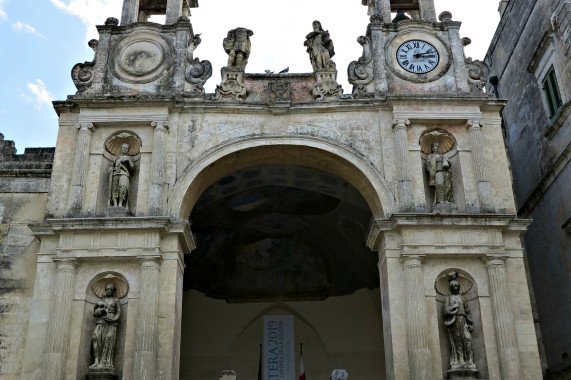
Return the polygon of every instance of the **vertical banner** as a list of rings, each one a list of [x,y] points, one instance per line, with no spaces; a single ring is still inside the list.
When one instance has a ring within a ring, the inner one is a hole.
[[[263,321],[263,362],[262,366],[263,370],[263,380],[295,380],[294,331],[293,316],[264,316]]]

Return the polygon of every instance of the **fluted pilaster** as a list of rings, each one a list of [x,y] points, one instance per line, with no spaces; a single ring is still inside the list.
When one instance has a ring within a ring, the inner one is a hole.
[[[404,268],[404,281],[406,300],[406,320],[407,342],[409,357],[410,379],[421,380],[428,380],[432,378],[430,355],[427,338],[427,318],[422,261],[422,257],[418,256],[406,256],[402,259]]]
[[[92,133],[94,127],[92,123],[81,123],[74,126],[78,130],[77,137],[77,141],[74,160],[68,206],[68,214],[75,215],[81,212],[85,180],[88,166],[89,153]]]
[[[396,161],[399,197],[401,211],[414,211],[414,204],[412,194],[412,180],[411,182],[408,166],[408,137],[407,128],[410,123],[410,120],[394,120],[393,124],[395,131]]]
[[[151,124],[154,128],[154,137],[151,167],[151,182],[149,194],[149,214],[154,215],[162,215],[163,191],[165,181],[166,161],[166,139],[168,132],[168,123],[165,121],[156,121]]]
[[[59,259],[55,260],[57,265],[56,279],[53,305],[48,327],[47,339],[44,351],[43,362],[43,369],[42,378],[48,380],[58,380],[64,378],[64,371],[69,337],[69,333],[76,267],[76,260],[74,259]]]
[[[470,120],[466,123],[469,130],[472,154],[477,182],[477,188],[480,200],[481,212],[494,212],[494,208],[492,198],[492,189],[488,177],[484,151],[484,146],[482,134],[482,126],[485,124],[480,120]]]
[[[505,264],[505,258],[501,257],[485,258],[485,261],[488,273],[496,333],[497,345],[502,380],[519,380],[523,378],[522,375],[513,315],[508,300],[507,278]]]
[[[133,377],[139,380],[155,380],[157,375],[158,330],[158,307],[159,285],[159,273],[161,260],[160,256],[140,256],[141,263],[139,285],[139,297],[134,360]]]

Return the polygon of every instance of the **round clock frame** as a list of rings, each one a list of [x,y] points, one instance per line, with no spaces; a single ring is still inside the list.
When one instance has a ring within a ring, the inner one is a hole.
[[[388,66],[392,72],[402,79],[413,82],[422,83],[432,82],[444,76],[450,67],[451,63],[450,59],[451,53],[448,47],[440,38],[433,34],[425,32],[412,31],[408,31],[398,34],[388,42],[385,49],[386,53],[385,59]],[[416,54],[420,54],[426,50],[422,48],[422,43],[426,44],[425,48],[429,45],[436,50],[438,57],[438,62],[425,72],[412,72],[402,67],[398,57],[398,52],[400,47],[408,43],[414,48],[413,42],[419,42],[420,49]]]

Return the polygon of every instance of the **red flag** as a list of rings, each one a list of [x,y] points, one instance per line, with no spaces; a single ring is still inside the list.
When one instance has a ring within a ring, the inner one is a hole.
[[[302,344],[300,344],[300,373],[299,380],[306,380],[305,372],[304,368],[302,352]]]

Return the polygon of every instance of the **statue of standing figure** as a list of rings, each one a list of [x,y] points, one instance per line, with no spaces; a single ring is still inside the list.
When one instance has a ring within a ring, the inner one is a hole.
[[[450,171],[450,163],[445,155],[440,153],[440,144],[436,142],[431,144],[431,149],[432,153],[428,155],[426,162],[426,166],[429,173],[429,186],[434,188],[434,202],[435,206],[442,203],[452,203],[453,193],[452,173]]]
[[[96,327],[92,335],[92,343],[94,355],[94,362],[90,367],[91,370],[103,369],[114,370],[113,359],[117,334],[118,322],[121,316],[121,306],[118,298],[114,296],[116,289],[113,284],[108,284],[105,289],[105,294],[98,303],[94,306],[94,317],[97,318]]]
[[[313,27],[313,31],[307,34],[304,44],[307,48],[307,52],[309,53],[311,63],[314,71],[323,70],[335,70],[335,63],[330,59],[335,55],[333,42],[328,31],[323,30],[320,21],[317,20],[312,23]]]
[[[223,47],[228,56],[229,54],[227,68],[236,68],[244,70],[247,64],[251,48],[251,43],[249,37],[253,36],[253,31],[240,27],[239,28],[233,29],[228,32],[227,36],[223,41]]]
[[[110,180],[110,205],[114,207],[123,207],[128,208],[128,201],[130,190],[130,175],[134,168],[134,162],[132,158],[129,154],[130,145],[124,142],[121,146],[121,154],[115,160],[112,166],[109,170]]]
[[[460,293],[460,283],[453,278],[449,284],[450,294],[446,296],[444,306],[444,324],[448,330],[450,349],[450,355],[449,360],[450,368],[449,373],[454,372],[462,372],[477,373],[473,355],[472,342],[473,323],[470,317],[470,310],[465,299]]]

